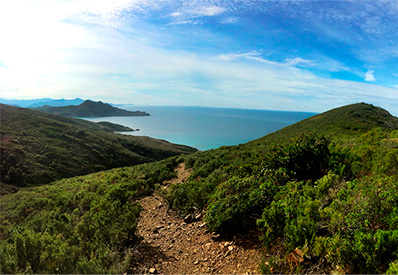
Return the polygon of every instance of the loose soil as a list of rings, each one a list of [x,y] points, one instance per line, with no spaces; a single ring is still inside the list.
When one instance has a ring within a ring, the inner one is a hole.
[[[137,262],[134,272],[141,273],[184,274],[255,274],[259,273],[258,267],[262,254],[258,239],[252,239],[241,236],[236,236],[232,239],[220,239],[206,230],[205,225],[201,220],[187,224],[175,211],[170,209],[162,197],[156,194],[142,198],[139,202],[143,208],[137,228],[137,234],[140,240],[134,252]],[[191,172],[186,169],[184,164],[180,164],[176,171],[178,177],[164,184],[178,184],[187,180]]]

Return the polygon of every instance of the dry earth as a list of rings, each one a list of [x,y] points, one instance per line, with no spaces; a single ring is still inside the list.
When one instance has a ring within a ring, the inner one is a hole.
[[[255,274],[259,273],[258,267],[262,254],[261,248],[258,241],[252,241],[242,236],[227,240],[221,240],[206,230],[203,221],[199,220],[191,223],[185,223],[183,218],[169,208],[167,204],[161,196],[156,194],[143,198],[139,201],[143,208],[137,229],[140,242],[135,249],[134,253],[138,263],[133,272],[138,273],[186,274]],[[186,181],[191,172],[186,169],[184,164],[180,164],[176,171],[178,177],[165,184],[177,184]]]

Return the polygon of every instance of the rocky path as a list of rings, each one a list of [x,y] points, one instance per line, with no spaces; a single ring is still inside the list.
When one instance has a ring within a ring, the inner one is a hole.
[[[211,273],[226,274],[250,274],[259,273],[258,268],[259,262],[262,254],[259,246],[242,239],[224,240],[215,239],[215,236],[206,231],[204,224],[201,220],[190,223],[185,223],[181,217],[177,215],[174,211],[169,209],[166,203],[161,196],[155,194],[139,200],[143,210],[137,229],[137,233],[141,240],[135,252],[138,262],[137,273],[190,274],[207,274]],[[182,163],[177,169],[177,178],[169,182],[169,184],[177,184],[186,180],[189,176],[189,172]]]

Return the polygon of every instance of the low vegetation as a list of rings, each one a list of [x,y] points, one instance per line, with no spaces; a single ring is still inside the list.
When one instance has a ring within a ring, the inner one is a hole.
[[[135,260],[131,250],[137,242],[135,231],[140,212],[140,205],[136,203],[136,199],[152,192],[156,183],[174,177],[175,157],[158,163],[147,164],[126,168],[119,168],[85,176],[66,179],[47,185],[23,189],[16,193],[3,196],[0,202],[0,273],[37,273],[52,274],[79,273],[94,274],[131,272],[130,268],[134,266]]]
[[[338,109],[313,117],[258,140],[244,145],[199,153],[185,157],[186,164],[194,169],[189,182],[173,186],[166,197],[173,208],[185,214],[194,209],[203,209],[205,220],[209,229],[227,236],[245,232],[255,228],[261,231],[261,239],[270,256],[261,264],[263,273],[324,273],[340,272],[345,273],[376,273],[391,272],[397,269],[398,244],[397,240],[398,198],[394,190],[398,190],[398,119],[381,109],[365,104],[357,104]],[[306,133],[306,129],[314,129],[316,133]]]
[[[398,191],[398,119],[379,108],[365,104],[355,104],[324,113],[247,144],[170,158],[159,162],[101,172],[96,174],[63,180],[44,186],[23,189],[14,194],[6,195],[0,203],[0,271],[4,273],[34,272],[39,273],[60,273],[66,270],[78,273],[127,273],[134,264],[134,256],[129,251],[136,243],[134,232],[140,209],[135,200],[156,190],[157,184],[175,176],[174,170],[181,161],[194,170],[187,182],[171,186],[163,193],[170,206],[182,214],[202,211],[208,229],[228,238],[242,233],[259,232],[261,242],[267,252],[260,266],[263,273],[396,273],[398,269]]]
[[[4,105],[0,105],[0,122],[1,126],[0,133],[1,142],[0,146],[1,160],[0,166],[1,174],[1,182],[19,187],[44,184],[64,178],[96,172],[102,170],[154,161],[181,154],[195,152],[196,150],[187,146],[172,144],[167,142],[146,137],[139,137],[116,134],[110,131],[110,124],[101,125],[87,121],[46,114],[36,111]]]

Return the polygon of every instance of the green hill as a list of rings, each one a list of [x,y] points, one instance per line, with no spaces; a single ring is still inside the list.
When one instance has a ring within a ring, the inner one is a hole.
[[[221,238],[258,239],[265,251],[260,267],[262,273],[384,273],[393,274],[398,271],[398,121],[385,110],[366,104],[355,104],[335,109],[313,117],[249,143],[181,156],[127,168],[119,168],[85,176],[62,180],[49,185],[21,189],[16,193],[3,196],[0,202],[0,272],[5,273],[118,273],[131,272],[135,264],[134,249],[139,243],[135,231],[140,211],[137,199],[156,191],[167,199],[169,206],[184,215],[191,212],[202,212],[208,230],[221,234]],[[165,180],[175,177],[174,169],[181,161],[194,170],[188,181],[165,189],[159,187]]]
[[[58,107],[46,106],[40,107],[35,109],[51,114],[55,114],[68,117],[99,117],[122,116],[149,116],[149,114],[145,112],[139,111],[129,111],[115,107],[111,106],[110,104],[104,103],[100,101],[96,102],[89,100],[87,100],[79,105],[63,106]]]
[[[21,186],[43,184],[63,178],[91,173],[101,170],[153,161],[184,153],[191,153],[196,150],[187,146],[171,144],[165,141],[144,137],[138,137],[115,134],[111,132],[116,129],[121,130],[125,127],[106,124],[98,124],[82,120],[46,114],[41,112],[4,105],[0,105],[1,114],[0,118],[1,126],[0,132],[1,144],[1,181],[6,184]]]

